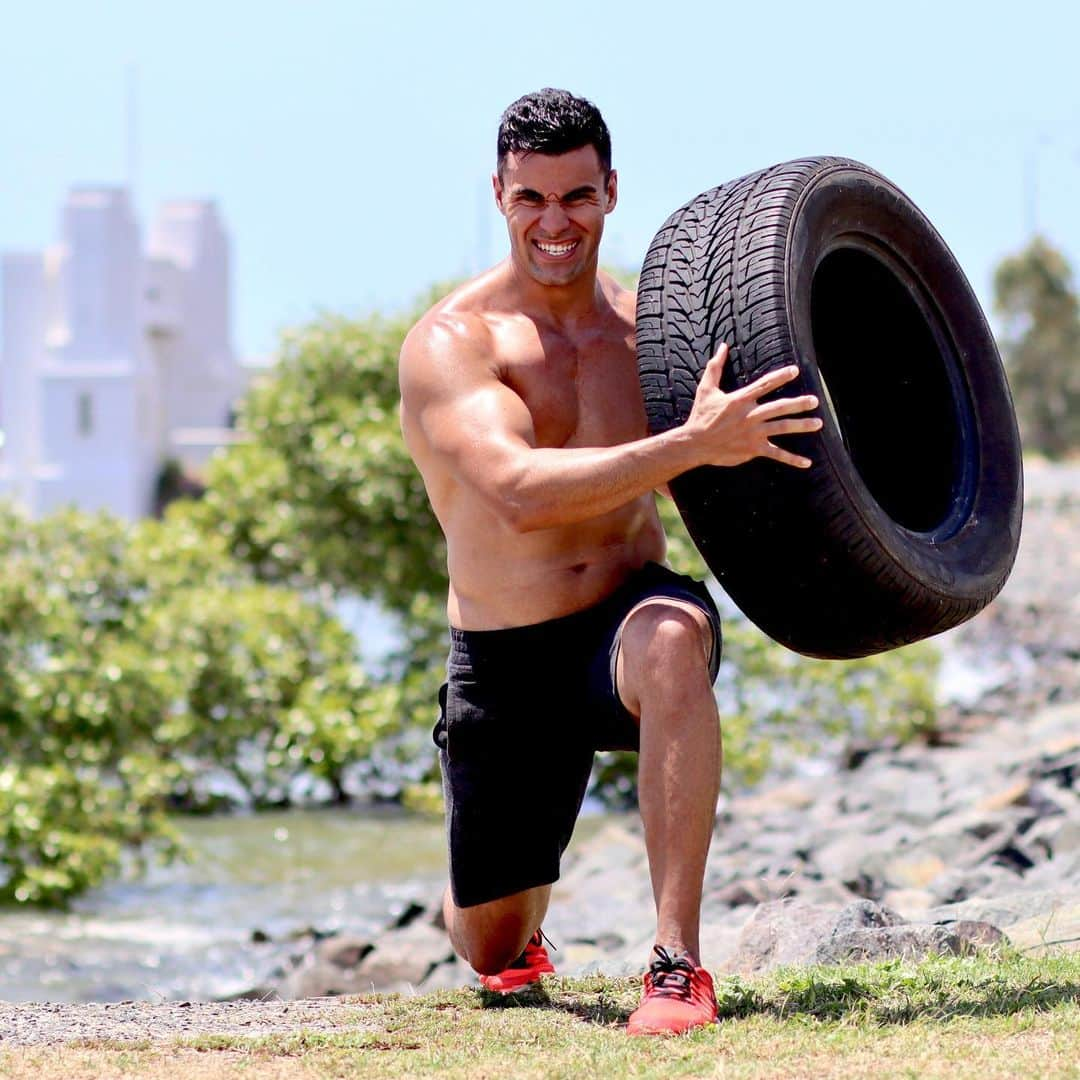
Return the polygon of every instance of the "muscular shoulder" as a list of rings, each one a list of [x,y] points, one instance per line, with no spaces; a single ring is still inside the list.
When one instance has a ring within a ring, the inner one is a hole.
[[[468,381],[494,370],[494,348],[492,330],[487,320],[480,313],[449,310],[436,306],[418,321],[407,335],[401,349],[399,371],[403,396],[409,389],[434,384],[450,385],[464,378]]]
[[[490,271],[459,286],[432,306],[406,336],[401,355],[402,368],[423,365],[436,359],[491,368],[496,350],[495,326],[501,309],[497,301],[498,282]]]

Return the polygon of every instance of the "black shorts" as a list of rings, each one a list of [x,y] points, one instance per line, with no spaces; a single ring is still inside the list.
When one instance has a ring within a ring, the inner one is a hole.
[[[492,631],[464,631],[452,628],[446,682],[440,690],[441,715],[433,733],[443,772],[453,898],[458,907],[472,906],[557,880],[561,855],[569,842],[586,790],[596,750],[639,748],[638,723],[617,697],[615,670],[621,624],[637,603],[656,596],[691,602],[706,614],[714,631],[709,670],[714,681],[720,660],[721,634],[719,613],[704,584],[649,562],[608,597],[591,608],[542,623]]]

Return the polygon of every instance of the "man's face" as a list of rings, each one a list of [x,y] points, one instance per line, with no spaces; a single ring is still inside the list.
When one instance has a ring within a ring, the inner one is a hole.
[[[590,145],[556,156],[535,153],[525,154],[508,153],[504,161],[502,177],[492,176],[496,200],[507,221],[513,260],[540,284],[557,286],[570,284],[585,273],[595,271],[604,218],[615,206],[617,195],[617,176],[613,169],[606,179],[595,148]]]

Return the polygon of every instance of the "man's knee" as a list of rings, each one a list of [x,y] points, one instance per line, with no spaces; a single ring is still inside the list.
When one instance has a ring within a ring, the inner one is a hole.
[[[683,659],[696,661],[704,655],[703,618],[682,605],[653,602],[632,613],[623,632],[623,648],[627,649],[632,659],[648,662],[663,659]]]
[[[527,937],[522,941],[511,944],[506,940],[498,941],[486,940],[477,944],[466,958],[470,966],[480,975],[494,975],[506,970],[521,954],[528,939]]]
[[[704,614],[680,604],[657,601],[643,605],[628,617],[620,638],[619,675],[619,692],[632,712],[646,686],[656,688],[668,683],[686,690],[700,672],[707,675],[709,651],[712,647],[712,630]]]
[[[500,919],[479,921],[466,928],[454,943],[460,947],[463,957],[478,974],[495,974],[508,968],[521,954],[528,940],[535,931],[535,927],[529,930],[523,919],[504,916]]]
[[[504,970],[519,957],[542,920],[551,887],[547,887],[468,908],[456,908],[448,892],[444,908],[448,930],[456,950],[478,974],[495,974]]]

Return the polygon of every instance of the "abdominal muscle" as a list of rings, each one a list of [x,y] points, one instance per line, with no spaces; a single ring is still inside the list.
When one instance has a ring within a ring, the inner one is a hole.
[[[666,541],[651,494],[603,516],[572,525],[526,533],[514,533],[482,507],[459,505],[443,524],[447,536],[450,580],[448,616],[451,626],[467,630],[501,629],[538,623],[590,607],[608,596],[634,571],[650,560],[660,562],[664,560]]]

